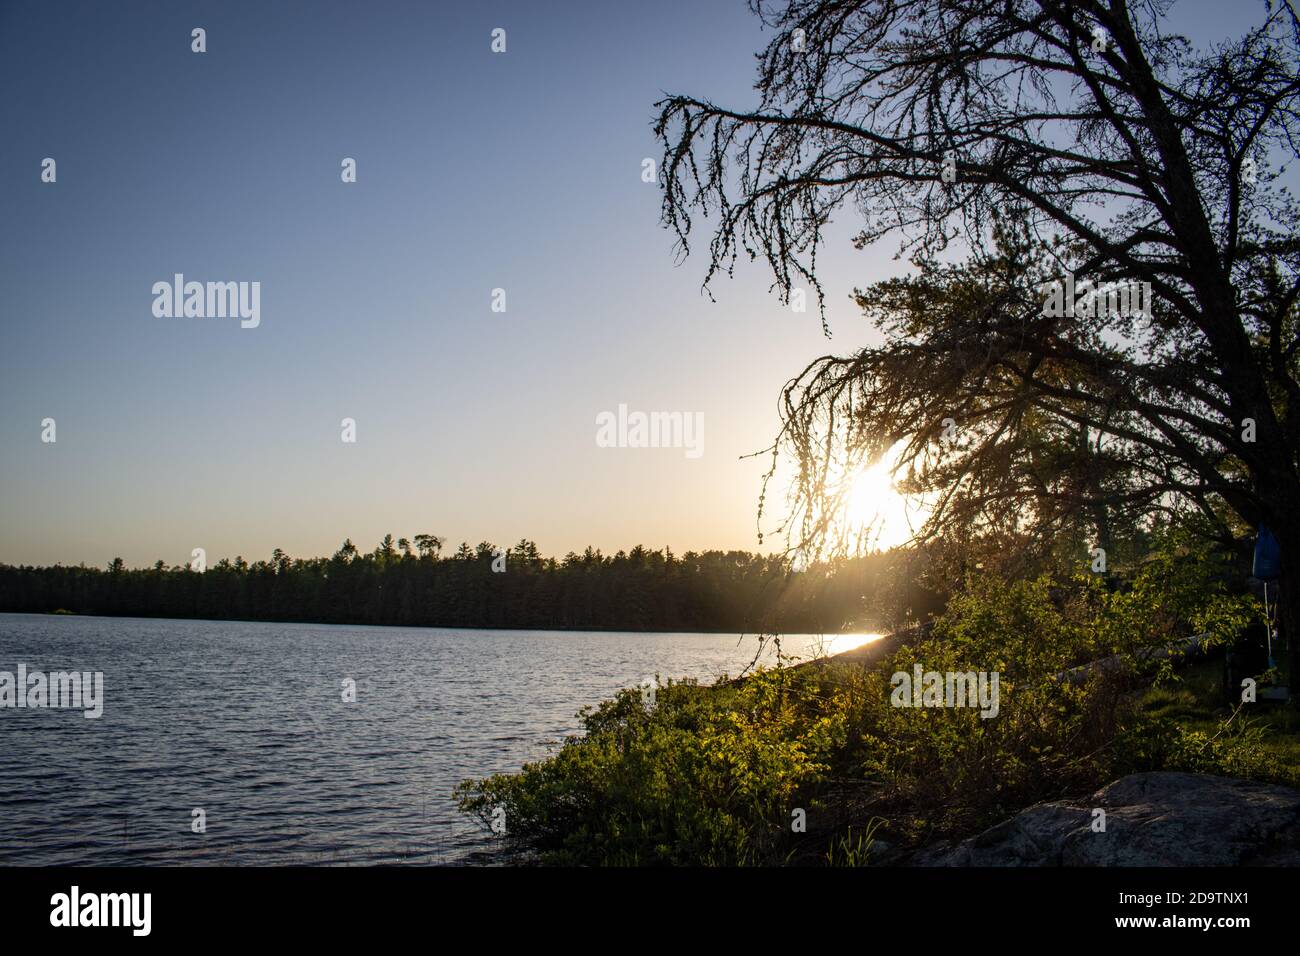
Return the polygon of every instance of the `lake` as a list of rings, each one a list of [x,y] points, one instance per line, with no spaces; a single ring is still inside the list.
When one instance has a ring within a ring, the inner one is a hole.
[[[755,657],[757,638],[712,634],[472,630],[0,614],[0,672],[103,672],[103,716],[93,720],[74,709],[0,707],[0,865],[112,865],[468,864],[493,862],[495,838],[455,809],[450,790],[461,780],[510,770],[547,755],[565,735],[580,731],[576,711],[653,677],[711,680],[740,673]],[[783,650],[803,657],[849,649],[868,636],[783,636]],[[344,681],[355,681],[355,701],[344,702]],[[191,829],[202,818],[206,833]]]

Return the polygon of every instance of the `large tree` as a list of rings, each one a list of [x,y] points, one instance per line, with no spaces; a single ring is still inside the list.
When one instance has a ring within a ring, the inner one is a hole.
[[[1283,546],[1283,626],[1300,636],[1300,388],[1296,304],[1300,289],[1300,211],[1282,183],[1283,163],[1297,157],[1300,21],[1290,0],[1250,6],[1238,37],[1200,49],[1173,31],[1179,8],[1163,0],[796,0],[777,8],[756,0],[750,5],[776,35],[759,58],[758,104],[737,110],[686,94],[661,100],[656,130],[663,144],[663,217],[687,253],[695,219],[707,219],[712,232],[707,283],[743,253],[767,261],[783,294],[807,283],[822,297],[816,261],[825,223],[846,204],[862,217],[859,246],[896,234],[920,270],[857,294],[885,333],[883,346],[814,363],[786,387],[779,447],[792,449],[800,465],[795,524],[804,546],[826,540],[828,481],[903,440],[902,464],[915,485],[940,497],[929,532],[1009,525],[1051,533],[1084,516],[1102,541],[1114,516],[1193,507],[1226,534],[1231,521],[1271,527]],[[1149,284],[1153,302],[1140,314],[1045,315],[1043,284],[1070,274],[1078,284]]]

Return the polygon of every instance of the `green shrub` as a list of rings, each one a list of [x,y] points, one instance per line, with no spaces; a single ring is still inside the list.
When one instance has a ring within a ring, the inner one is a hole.
[[[1280,778],[1275,759],[1265,746],[1265,728],[1249,716],[1236,713],[1206,729],[1186,726],[1164,717],[1139,719],[1116,744],[1126,763],[1134,770],[1175,770],[1271,780]]]
[[[1122,772],[1163,767],[1261,776],[1269,769],[1247,722],[1219,735],[1181,731],[1140,711],[1131,690],[1174,680],[1170,661],[1152,653],[1191,633],[1207,633],[1211,642],[1225,640],[1254,613],[1250,600],[1225,595],[1208,560],[1169,549],[1141,567],[1124,589],[1110,589],[1094,576],[1014,582],[974,578],[950,604],[929,638],[896,651],[874,667],[831,661],[762,671],[749,678],[709,687],[686,681],[659,688],[653,709],[632,689],[581,713],[585,734],[567,740],[553,757],[509,774],[463,783],[457,793],[462,809],[487,822],[504,810],[507,838],[547,863],[593,865],[760,865],[792,861],[860,865],[872,858],[875,829],[887,820],[892,844],[913,845],[937,835],[962,836],[1040,800],[1091,790]],[[976,707],[895,707],[892,675],[912,674],[918,663],[925,672],[998,672],[997,717],[985,718]],[[808,832],[793,832],[792,813],[805,810]],[[1106,666],[1073,671],[1080,665],[1104,659]]]
[[[497,808],[504,809],[507,835],[527,842],[546,862],[625,865],[674,864],[732,865],[763,862],[773,856],[799,797],[825,776],[828,758],[845,742],[844,714],[835,707],[811,721],[803,694],[817,694],[819,684],[808,676],[778,670],[761,672],[738,686],[707,688],[688,681],[658,688],[654,709],[645,708],[639,691],[629,690],[582,714],[586,735],[568,740],[553,758],[525,766],[521,772],[460,786],[461,807],[488,822]]]

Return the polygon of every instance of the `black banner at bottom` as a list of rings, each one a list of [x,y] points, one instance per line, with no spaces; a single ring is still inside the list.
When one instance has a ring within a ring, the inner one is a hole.
[[[811,927],[860,921],[874,940],[920,941],[935,933],[936,945],[950,932],[968,943],[990,929],[1005,941],[1051,931],[1059,938],[1140,936],[1184,940],[1194,934],[1221,942],[1277,937],[1296,922],[1298,881],[1289,869],[970,869],[572,870],[535,868],[394,868],[190,868],[0,869],[0,911],[6,942],[37,936],[65,937],[73,943],[276,941],[335,943],[388,937],[398,933],[462,931],[485,942],[537,940],[540,933],[582,939],[612,924],[649,939],[668,928],[716,924],[734,943],[750,935],[768,942],[788,923],[790,932],[806,939]]]

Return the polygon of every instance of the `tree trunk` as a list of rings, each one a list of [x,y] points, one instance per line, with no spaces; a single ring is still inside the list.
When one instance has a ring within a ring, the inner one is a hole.
[[[1281,553],[1281,577],[1278,583],[1278,622],[1280,633],[1286,645],[1288,658],[1287,681],[1293,701],[1300,692],[1300,672],[1297,667],[1300,656],[1296,649],[1297,639],[1300,634],[1300,535],[1293,529],[1277,534]]]

